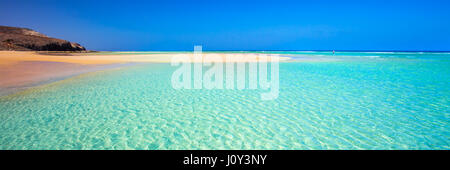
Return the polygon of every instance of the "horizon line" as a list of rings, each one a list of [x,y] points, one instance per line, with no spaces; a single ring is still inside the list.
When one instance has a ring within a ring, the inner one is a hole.
[[[261,52],[278,51],[291,51],[306,52],[310,51],[315,52],[333,52],[331,51],[340,52],[450,52],[450,49],[449,51],[443,50],[421,50],[423,51],[417,50],[201,50],[204,51],[211,51],[209,52],[218,51],[257,51]],[[108,52],[144,52],[148,51],[157,52],[169,52],[174,51],[181,52],[190,51],[194,51],[192,50],[86,50],[89,51]]]

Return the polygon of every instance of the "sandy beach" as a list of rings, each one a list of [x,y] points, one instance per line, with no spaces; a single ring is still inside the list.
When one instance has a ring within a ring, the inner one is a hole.
[[[170,63],[173,57],[183,58],[188,57],[192,59],[191,62],[200,62],[204,61],[215,62],[250,62],[260,60],[270,60],[270,57],[277,57],[281,61],[285,61],[289,59],[288,57],[271,56],[267,55],[243,54],[238,53],[234,54],[224,53],[203,53],[200,58],[195,58],[193,53],[156,53],[152,54],[124,53],[109,54],[97,53],[53,53],[26,51],[0,51],[0,95],[4,95],[22,89],[44,82],[49,82],[63,78],[88,72],[119,66],[128,63]]]
[[[140,54],[126,53],[122,55],[113,54],[91,53],[57,53],[31,52],[9,51],[0,51],[0,65],[9,64],[25,61],[37,61],[58,62],[78,64],[106,64],[119,63],[142,62],[170,63],[173,57],[179,56],[195,58],[193,53],[170,53]],[[206,60],[216,62],[224,62],[227,55],[230,59],[225,62],[250,62],[260,60],[265,60],[265,57],[278,57],[280,61],[289,60],[289,57],[282,57],[277,55],[273,55],[245,53],[246,54],[240,53],[203,53],[200,60]],[[194,62],[199,62],[199,60],[191,60]]]

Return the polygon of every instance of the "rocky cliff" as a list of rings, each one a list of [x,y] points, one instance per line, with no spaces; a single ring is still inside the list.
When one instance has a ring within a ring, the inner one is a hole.
[[[4,26],[0,26],[0,50],[5,50],[28,51],[85,51],[86,49],[82,46],[80,44],[74,43],[64,40],[49,37],[45,35],[30,29]]]

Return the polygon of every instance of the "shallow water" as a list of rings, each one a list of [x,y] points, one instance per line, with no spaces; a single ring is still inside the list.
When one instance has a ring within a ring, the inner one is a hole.
[[[288,55],[295,59],[307,59],[312,62],[296,62],[280,63],[279,69],[280,89],[279,96],[276,100],[262,101],[259,94],[264,90],[174,90],[171,85],[171,76],[176,67],[172,67],[168,64],[144,64],[105,71],[91,73],[37,87],[8,96],[0,97],[0,149],[450,149],[450,53],[369,53],[353,52],[337,53],[333,56],[328,52],[269,52]]]

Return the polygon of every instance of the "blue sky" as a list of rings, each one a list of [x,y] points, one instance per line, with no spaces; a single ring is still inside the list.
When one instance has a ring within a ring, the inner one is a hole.
[[[45,0],[2,0],[0,7],[0,25],[16,26],[30,28],[51,36],[77,42],[92,50],[103,50],[120,51],[129,50],[192,50],[194,45],[203,45],[204,50],[376,50],[427,50],[450,51],[450,2],[445,0],[438,1],[434,0],[385,1],[381,0],[356,1],[346,0],[287,1],[279,0],[275,1],[213,0],[177,1],[173,0],[149,1],[127,1],[79,0],[75,1],[61,0],[57,1]]]

